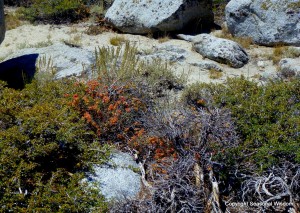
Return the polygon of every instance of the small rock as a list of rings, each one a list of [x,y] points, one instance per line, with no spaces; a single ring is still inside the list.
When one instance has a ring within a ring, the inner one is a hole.
[[[220,72],[224,71],[223,70],[217,63],[205,61],[201,61],[203,62],[199,62],[189,63],[193,66],[196,66],[202,69],[207,70],[215,70]]]
[[[263,81],[267,81],[266,82],[270,80],[273,80],[278,78],[278,75],[276,73],[268,72],[263,72],[258,75],[260,75],[259,80]]]
[[[165,61],[174,62],[182,62],[186,59],[187,53],[187,51],[183,49],[177,47],[173,45],[166,45],[168,46],[163,46],[155,47],[150,53],[140,52],[141,59],[148,60],[146,61],[151,61],[155,59],[160,59]]]
[[[178,37],[185,40],[191,41],[196,52],[200,53],[203,56],[215,61],[222,63],[227,64],[234,68],[240,68],[247,64],[249,60],[248,54],[246,52],[239,44],[233,41],[225,39],[215,37],[211,35],[207,34],[200,34],[196,36],[192,36],[180,34],[179,33]]]
[[[257,63],[257,67],[258,66],[260,71],[264,70],[265,66],[266,66],[266,62],[264,61],[258,61]]]
[[[281,59],[279,63],[279,69],[282,76],[288,78],[288,77],[292,77],[297,76],[295,77],[300,77],[300,62],[299,58],[291,59],[293,58],[283,58],[285,59]]]
[[[95,174],[91,174],[83,181],[88,181],[88,182],[97,184],[101,192],[107,200],[114,199],[120,200],[136,197],[140,191],[141,187],[141,182],[139,174],[132,170],[140,168],[129,154],[120,152],[116,152],[111,155],[110,161],[106,164],[98,166],[96,165],[94,166]]]

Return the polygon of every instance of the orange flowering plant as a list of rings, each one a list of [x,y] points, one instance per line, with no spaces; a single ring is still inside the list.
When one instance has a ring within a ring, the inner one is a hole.
[[[135,90],[135,86],[132,84],[115,84],[109,86],[100,79],[96,79],[83,83],[77,83],[75,87],[83,87],[77,90],[75,94],[68,94],[67,97],[71,99],[70,105],[79,111],[82,117],[96,133],[101,143],[110,143],[117,144],[122,147],[128,147],[139,152],[140,157],[158,161],[171,157],[177,160],[177,153],[172,142],[168,139],[153,135],[149,135],[148,130],[140,120],[141,116],[146,113],[148,103],[142,95]]]
[[[138,98],[133,95],[133,85],[125,84],[119,85],[115,84],[109,86],[102,82],[100,78],[99,79],[91,80],[86,83],[80,83],[75,86],[83,87],[83,92],[70,95],[71,99],[71,105],[80,112],[81,115],[90,126],[97,134],[102,143],[122,143],[128,141],[135,133],[137,125],[135,121],[146,108],[144,103]]]

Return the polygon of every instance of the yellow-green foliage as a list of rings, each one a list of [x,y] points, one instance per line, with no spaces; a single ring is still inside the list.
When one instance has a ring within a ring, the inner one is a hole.
[[[34,81],[21,91],[7,88],[0,86],[0,199],[0,212],[87,212],[91,206],[106,208],[102,198],[98,193],[79,183],[83,176],[82,172],[91,166],[88,162],[100,162],[107,158],[108,153],[95,141],[95,135],[89,128],[79,114],[68,105],[69,101],[63,96],[67,92],[74,92],[74,81],[65,81],[49,82],[41,84]],[[93,150],[103,150],[99,152]]]
[[[298,0],[298,1],[290,3],[289,2],[288,8],[297,9],[299,9],[300,7],[300,1]]]

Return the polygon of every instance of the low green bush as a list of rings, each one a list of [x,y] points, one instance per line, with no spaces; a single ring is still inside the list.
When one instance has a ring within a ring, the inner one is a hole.
[[[18,11],[22,18],[28,20],[32,22],[41,22],[60,23],[73,22],[87,18],[89,15],[89,8],[84,5],[83,1],[79,0],[49,0],[51,1],[45,0],[34,0],[30,7],[25,8],[25,7],[20,8]]]
[[[186,90],[183,99],[190,104],[197,104],[201,99],[205,104],[213,105],[219,108],[228,108],[234,117],[236,126],[242,140],[242,142],[236,147],[226,150],[227,158],[223,152],[221,158],[228,161],[232,164],[248,165],[247,167],[250,171],[250,166],[257,171],[261,171],[279,163],[286,161],[293,163],[300,163],[300,157],[299,145],[300,137],[300,118],[300,89],[299,91],[300,82],[298,78],[287,82],[278,79],[263,86],[257,83],[249,81],[242,77],[237,79],[228,79],[226,85],[204,84],[193,85]]]
[[[106,148],[99,145],[94,134],[79,114],[68,105],[69,100],[64,96],[66,92],[75,92],[74,81],[52,81],[42,84],[34,81],[21,91],[4,87],[3,82],[0,87],[0,201],[0,212],[89,212],[90,207],[98,207],[104,210],[106,206],[104,199],[98,192],[81,183],[85,171],[89,170],[93,163],[100,163],[106,160],[109,154]]]

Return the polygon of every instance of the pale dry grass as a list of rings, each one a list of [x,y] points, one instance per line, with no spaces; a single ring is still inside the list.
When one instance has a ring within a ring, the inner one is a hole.
[[[112,37],[110,40],[110,44],[114,46],[119,46],[124,43],[126,42],[126,40],[124,36],[114,36],[116,37]]]
[[[253,41],[252,38],[248,37],[234,37],[228,30],[226,26],[223,26],[222,29],[221,33],[216,34],[216,37],[227,39],[234,41],[241,45],[243,48],[248,49],[253,45]]]
[[[218,79],[222,77],[223,75],[223,73],[214,69],[210,69],[209,72],[209,78],[214,79]]]

